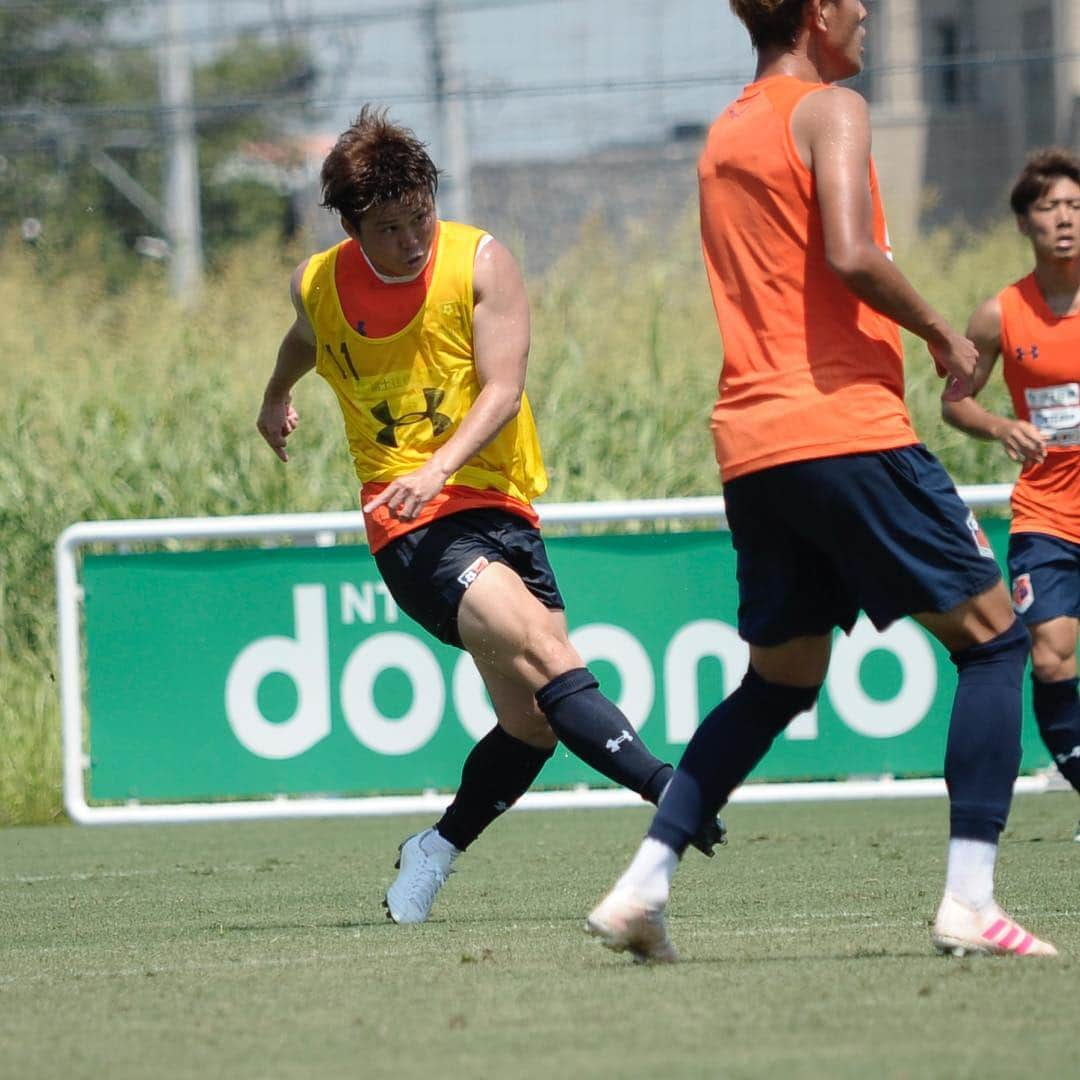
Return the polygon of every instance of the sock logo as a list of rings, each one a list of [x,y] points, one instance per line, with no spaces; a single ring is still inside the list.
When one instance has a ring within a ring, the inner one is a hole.
[[[1062,754],[1055,754],[1055,759],[1059,764],[1063,765],[1073,759],[1080,760],[1080,744],[1072,748],[1068,753]]]
[[[618,752],[623,742],[634,742],[633,737],[630,732],[624,729],[618,737],[614,738],[608,739],[605,745],[608,750],[613,754]]]
[[[1030,573],[1023,573],[1014,579],[1012,587],[1012,603],[1014,610],[1017,614],[1022,614],[1028,611],[1034,603],[1035,596]]]

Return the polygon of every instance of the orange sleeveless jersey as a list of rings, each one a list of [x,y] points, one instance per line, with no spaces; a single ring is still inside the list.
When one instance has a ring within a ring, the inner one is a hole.
[[[788,462],[894,448],[917,442],[904,402],[903,357],[897,325],[856,298],[826,264],[822,224],[812,174],[799,157],[791,131],[791,114],[807,94],[831,91],[825,84],[807,83],[790,76],[773,76],[749,85],[712,125],[698,168],[703,249],[712,296],[724,346],[724,358],[711,425],[723,481]],[[873,162],[868,177],[872,192],[875,242],[888,255],[890,248]]]
[[[1033,423],[1048,441],[1045,462],[1024,467],[1013,491],[1011,532],[1040,532],[1080,544],[1080,314],[1060,318],[1049,309],[1033,274],[1005,288],[998,296],[1001,312],[1001,347],[1004,375],[1012,399],[1016,417]]]

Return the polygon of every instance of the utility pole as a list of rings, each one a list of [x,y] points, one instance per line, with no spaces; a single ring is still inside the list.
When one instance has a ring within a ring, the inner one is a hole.
[[[180,0],[164,0],[165,24],[160,73],[160,95],[165,114],[165,127],[168,145],[165,184],[165,214],[171,251],[172,286],[174,295],[183,300],[193,299],[201,283],[203,266],[199,185],[193,106],[193,80],[189,45],[184,39],[184,20]]]
[[[429,0],[425,13],[430,56],[433,97],[435,101],[439,134],[440,157],[445,165],[446,177],[440,188],[440,212],[443,217],[469,223],[471,215],[471,161],[469,153],[465,98],[456,60],[447,0]]]

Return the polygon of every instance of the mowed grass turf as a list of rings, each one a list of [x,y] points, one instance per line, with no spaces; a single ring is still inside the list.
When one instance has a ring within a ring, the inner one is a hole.
[[[1016,916],[1059,945],[1057,961],[937,958],[929,948],[927,924],[940,894],[947,812],[945,800],[728,807],[731,842],[711,861],[690,850],[680,870],[671,908],[671,931],[684,960],[674,967],[643,969],[603,949],[582,932],[584,916],[621,871],[648,821],[647,809],[511,813],[461,859],[426,926],[398,928],[385,919],[380,903],[399,840],[427,820],[399,818],[179,826],[0,829],[0,1076],[6,1078],[337,1078],[818,1076],[981,1077],[1059,1074],[1075,1067],[1080,846],[1071,840],[1079,805],[1071,792],[1018,798],[1002,848],[998,894]]]

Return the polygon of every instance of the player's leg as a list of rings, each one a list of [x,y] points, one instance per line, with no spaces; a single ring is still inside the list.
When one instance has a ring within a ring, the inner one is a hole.
[[[1033,710],[1043,740],[1065,778],[1080,792],[1080,698],[1078,690],[1076,651],[1080,608],[1080,546],[1060,538],[1037,533],[1013,533],[1009,546],[1009,569],[1013,587],[1013,606],[1026,624],[1031,635]]]
[[[466,760],[457,794],[448,817],[402,843],[397,866],[399,873],[383,900],[390,918],[402,923],[424,922],[457,854],[494,818],[489,815],[498,803],[514,801],[531,783],[551,753],[549,714],[540,728],[535,690],[559,684],[558,672],[577,680],[550,710],[568,745],[599,771],[656,802],[672,770],[648,752],[621,712],[603,697],[568,640],[562,602],[537,531],[514,515],[480,510],[451,515],[401,537],[375,555],[381,573],[398,606],[441,641],[470,649],[492,696],[501,724],[477,743]],[[707,855],[724,834],[721,821],[710,821],[694,840]]]
[[[459,852],[463,851],[498,817],[516,803],[532,784],[554,752],[556,739],[528,688],[487,665],[478,664],[498,722],[473,748],[465,761],[456,797],[434,828]],[[553,617],[561,617],[561,613],[552,613]]]
[[[749,668],[739,687],[706,716],[687,746],[668,791],[629,867],[589,916],[585,927],[608,947],[631,953],[637,960],[674,961],[676,952],[667,937],[664,913],[672,880],[688,838],[698,823],[726,801],[793,718],[813,705],[827,669],[833,625],[851,626],[855,615],[840,581],[812,543],[792,531],[786,519],[790,510],[782,470],[768,470],[730,483],[725,489],[728,517],[738,558],[739,633],[751,643]]]
[[[528,788],[552,753],[554,741],[529,694],[515,697],[489,673],[488,688],[501,722],[476,743],[465,760],[456,797],[440,821],[405,840],[399,849],[398,874],[383,899],[389,917],[400,924],[424,922],[459,853],[499,814],[499,803],[511,804]],[[475,515],[466,513],[445,517],[403,536],[375,554],[381,574],[398,606],[428,631],[447,644],[461,648],[456,622],[457,609],[477,567],[501,556],[499,546],[485,536]]]
[[[1032,642],[1032,664],[1033,708],[1041,736],[1062,774],[1076,790],[1080,793],[1080,697],[1078,687],[1076,652],[1078,640],[1078,621],[1075,617],[1061,616],[1050,620],[1029,625]]]
[[[998,840],[1007,818],[1020,761],[1021,683],[1030,643],[1027,632],[1015,615],[988,542],[940,464],[923,448],[913,448],[895,457],[895,517],[901,525],[888,527],[905,552],[898,559],[897,594],[904,598],[906,610],[947,647],[957,670],[957,687],[951,712],[945,762],[945,777],[950,799],[950,828],[945,889],[932,932],[933,943],[943,952],[1013,952],[1023,955],[1054,955],[1053,948],[1014,924],[995,904],[993,886]],[[882,608],[874,620],[882,625]],[[903,608],[884,613],[889,618]]]
[[[485,829],[515,803],[528,790],[554,751],[555,738],[529,691],[495,671],[480,669],[498,721],[474,746],[464,762],[455,797],[440,819],[431,827],[407,839],[401,846],[398,864],[399,874],[388,890],[384,901],[388,916],[400,924],[425,922],[456,860]]]
[[[950,801],[950,828],[945,891],[935,919],[931,940],[940,951],[962,955],[969,952],[1006,953],[1035,956],[1056,956],[1053,946],[1035,937],[1004,913],[994,900],[994,878],[999,837],[1007,818],[1021,757],[1020,736],[1021,683],[1030,643],[1026,630],[1014,616],[1005,587],[1000,583],[948,612],[915,616],[949,648],[958,676],[946,748],[945,775]]]
[[[492,670],[535,695],[536,702],[557,737],[574,754],[607,777],[656,804],[673,770],[652,754],[621,711],[599,691],[599,685],[569,640],[564,619],[555,617],[526,586],[516,570],[503,563],[492,563],[475,579],[461,600],[456,620],[463,645],[485,670]]]
[[[489,523],[492,536],[498,541],[505,561],[494,562],[476,576],[462,598],[457,612],[457,627],[463,643],[483,670],[492,670],[528,689],[558,739],[575,755],[602,774],[655,804],[665,796],[674,769],[654,756],[619,708],[600,692],[599,685],[569,640],[563,602],[539,531],[511,514],[492,515]],[[726,829],[715,813],[700,823],[689,843],[709,857],[715,845],[725,842]]]
[[[750,666],[738,688],[707,715],[691,739],[643,841],[626,871],[587,919],[586,929],[616,951],[629,951],[638,961],[671,962],[678,958],[667,934],[664,913],[677,865],[700,822],[713,816],[766,753],[775,739],[797,715],[813,705],[826,672],[831,644],[831,634],[797,638],[773,647],[751,646]]]

